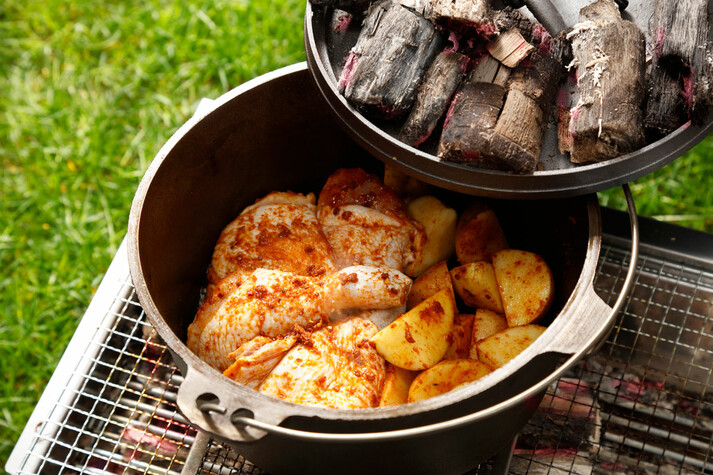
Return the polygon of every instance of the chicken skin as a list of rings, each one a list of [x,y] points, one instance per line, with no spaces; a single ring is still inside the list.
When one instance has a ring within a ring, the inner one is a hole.
[[[221,281],[200,307],[193,322],[188,329],[187,345],[193,352],[210,365],[222,372],[232,364],[230,354],[247,342],[258,336],[277,338],[288,334],[298,328],[309,330],[329,321],[330,316],[351,312],[360,309],[386,309],[403,305],[410,290],[412,280],[397,270],[365,266],[353,266],[324,277],[308,277],[278,270],[258,269],[249,274],[238,272]]]
[[[367,318],[354,317],[334,325],[325,327],[304,337],[302,342],[295,344],[272,370],[267,375],[257,389],[268,395],[295,403],[333,408],[352,409],[377,407],[386,374],[385,361],[368,342],[369,338],[378,332],[378,328]]]
[[[273,338],[262,336],[256,337],[244,343],[235,351],[229,354],[229,358],[235,360],[222,374],[252,389],[258,390],[262,382],[281,360],[286,353],[294,346],[298,338],[294,333],[285,337]]]
[[[396,269],[411,275],[415,263],[425,241],[425,233],[419,223],[409,217],[404,204],[400,197],[391,189],[382,183],[379,178],[360,169],[340,169],[330,176],[319,196],[317,216],[325,235],[334,250],[334,259],[338,267],[362,264]]]
[[[323,233],[316,215],[315,195],[311,193],[306,195],[290,192],[273,192],[244,209],[240,215],[223,229],[216,244],[208,272],[209,283],[215,285],[222,279],[237,271],[251,271],[261,268],[290,272],[300,275],[315,277],[331,273],[336,270],[332,258],[330,246]]]

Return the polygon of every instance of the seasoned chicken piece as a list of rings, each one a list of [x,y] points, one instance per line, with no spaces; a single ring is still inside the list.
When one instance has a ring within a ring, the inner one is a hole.
[[[319,196],[318,207],[318,218],[325,234],[334,251],[334,258],[338,267],[360,264],[388,267],[402,271],[410,275],[425,240],[425,235],[421,225],[409,217],[403,202],[393,190],[386,186],[374,175],[369,174],[360,169],[340,169],[330,176]]]
[[[276,270],[258,269],[250,274],[240,273],[231,276],[217,285],[214,291],[202,304],[188,330],[187,346],[203,360],[221,372],[233,363],[229,355],[244,343],[258,336],[274,338],[286,335],[297,327],[310,330],[327,321],[330,315],[336,315],[351,309],[385,309],[404,305],[411,286],[411,279],[395,269],[354,266],[324,277],[309,277]]]
[[[213,285],[235,271],[252,271],[258,268],[264,268],[315,277],[331,273],[336,270],[332,259],[330,246],[323,233],[316,216],[315,196],[311,193],[307,195],[290,192],[273,192],[244,209],[241,214],[224,228],[216,244],[208,272],[208,281]]]
[[[355,317],[334,325],[327,326],[302,339],[306,340],[293,346],[277,365],[267,376],[259,387],[259,391],[272,396],[295,403],[342,409],[377,407],[386,372],[385,362],[367,340],[379,331],[369,319]]]
[[[222,373],[227,377],[256,390],[265,378],[281,360],[284,355],[292,348],[297,341],[297,335],[290,335],[274,339],[262,336],[256,337],[249,341],[244,343],[234,352],[228,358],[236,360]]]

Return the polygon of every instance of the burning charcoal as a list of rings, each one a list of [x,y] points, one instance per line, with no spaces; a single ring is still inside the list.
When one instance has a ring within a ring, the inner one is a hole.
[[[479,163],[489,147],[488,133],[494,129],[503,106],[506,90],[505,86],[510,69],[504,67],[495,59],[488,55],[472,70],[463,86],[456,94],[447,113],[438,149],[438,156],[441,160],[465,163]]]
[[[427,68],[435,56],[443,47],[443,39],[433,23],[422,16],[392,0],[384,0],[372,6],[365,20],[356,44],[347,56],[345,65],[339,80],[339,87],[348,101],[367,115],[374,118],[391,119],[400,117],[409,111],[415,99],[418,87]]]
[[[371,3],[371,0],[309,0],[311,4],[316,5],[331,7],[358,14],[366,11]]]
[[[421,85],[413,108],[400,133],[400,140],[409,145],[417,147],[429,137],[447,108],[454,93],[461,83],[468,61],[467,57],[454,51],[444,51],[437,56],[429,68]]]
[[[559,83],[562,67],[554,57],[536,54],[513,71],[506,88],[503,83],[489,84],[477,83],[471,87],[474,92],[464,88],[460,97],[456,96],[443,131],[438,156],[444,160],[465,162],[488,168],[498,169],[518,173],[531,173],[537,167],[552,102]],[[500,65],[501,70],[510,70]]]
[[[657,135],[664,135],[670,133],[690,119],[697,123],[706,119],[710,111],[712,87],[710,53],[708,42],[708,32],[709,28],[707,0],[688,0],[675,2],[658,0],[656,4],[652,29],[654,42],[652,46],[653,54],[650,70],[648,96],[646,106],[645,125],[647,130]]]
[[[622,19],[618,6],[613,0],[600,0],[580,10],[579,21],[566,37],[571,40],[574,59],[571,64],[577,68],[577,83],[576,102],[570,113],[569,133],[573,136],[570,157],[574,163],[585,163],[606,160],[638,149],[644,142],[642,111],[645,77],[645,37],[635,24]]]
[[[432,0],[433,5],[432,10],[433,19],[438,23],[445,25],[452,29],[462,31],[472,31],[483,37],[488,38],[497,35],[498,30],[494,22],[494,14],[491,0]]]
[[[489,159],[492,165],[497,168],[517,173],[530,173],[534,171],[539,161],[544,133],[547,127],[551,106],[561,77],[562,67],[558,61],[550,56],[533,55],[530,64],[523,64],[514,71],[511,77],[506,100],[490,141]]]

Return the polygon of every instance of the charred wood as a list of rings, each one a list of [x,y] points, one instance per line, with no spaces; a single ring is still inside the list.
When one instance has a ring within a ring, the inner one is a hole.
[[[618,7],[613,0],[600,0],[580,10],[579,21],[567,36],[571,41],[572,52],[577,72],[577,83],[576,102],[570,113],[569,131],[572,136],[570,159],[576,163],[597,162],[618,156],[638,149],[644,142],[642,108],[645,89],[645,37],[635,24],[622,19]]]
[[[534,55],[529,64],[523,64],[514,71],[510,78],[507,98],[491,139],[489,154],[492,164],[498,168],[517,173],[531,173],[536,169],[542,149],[542,140],[549,121],[549,116],[554,97],[561,77],[562,65],[550,56]]]
[[[507,91],[505,86],[506,78],[497,75],[501,67],[498,61],[488,55],[472,70],[462,87],[458,90],[449,107],[443,127],[438,149],[438,156],[441,160],[464,163],[481,163],[489,145],[489,135],[495,127],[504,103],[505,97]]]
[[[454,93],[461,83],[467,67],[468,57],[454,51],[444,51],[437,56],[429,68],[420,87],[413,107],[407,119],[400,132],[399,139],[406,144],[417,147],[430,137],[448,107]]]
[[[383,0],[370,8],[356,43],[348,55],[339,80],[339,87],[347,100],[369,117],[385,119],[391,119],[401,117],[409,111],[415,99],[419,85],[426,70],[437,53],[442,50],[444,40],[434,24],[422,16],[392,0]]]
[[[691,119],[696,123],[702,123],[710,113],[712,87],[709,36],[708,0],[687,0],[675,2],[658,0],[656,4],[652,29],[653,51],[646,108],[646,126],[649,131],[663,135],[668,134]]]
[[[533,38],[533,29],[537,24],[532,21],[526,16],[518,10],[508,7],[507,7],[500,10],[496,10],[494,13],[493,22],[498,31],[506,31],[516,29],[530,42]]]
[[[510,77],[510,81],[508,86],[510,90],[518,90],[535,102],[542,110],[545,115],[549,112],[553,103],[563,71],[563,66],[557,59],[551,56],[542,56],[536,53],[527,63],[515,69]]]
[[[524,38],[518,29],[510,29],[501,34],[494,40],[488,44],[487,48],[490,54],[508,68],[515,68],[519,63],[533,52],[535,48]]]
[[[443,160],[462,162],[517,173],[530,173],[536,169],[541,151],[543,138],[549,119],[552,101],[557,90],[562,70],[561,64],[552,57],[535,54],[509,74],[508,82],[496,79],[501,70],[511,70],[500,65],[492,58],[471,73],[468,84],[454,100],[445,125],[439,146],[439,157]],[[497,70],[492,70],[492,63],[498,65]]]
[[[467,31],[474,32],[478,35],[484,38],[490,38],[498,35],[498,29],[494,22],[494,12],[492,4],[492,0],[432,0],[432,17],[435,22],[456,31]]]
[[[651,68],[648,81],[648,91],[644,119],[644,125],[648,135],[654,140],[673,132],[689,119],[682,95],[682,90],[679,78],[671,75],[666,69],[654,64]]]

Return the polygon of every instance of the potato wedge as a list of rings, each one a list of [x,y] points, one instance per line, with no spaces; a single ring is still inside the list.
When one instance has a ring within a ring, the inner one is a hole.
[[[455,239],[455,251],[458,261],[461,265],[478,261],[490,261],[493,253],[509,247],[506,236],[494,211],[479,201],[469,206],[461,215],[456,228]]]
[[[382,329],[369,340],[375,344],[377,352],[386,360],[394,365],[404,369],[413,370],[422,370],[432,366],[442,359],[450,343],[450,335],[453,329],[454,311],[452,295],[448,289],[443,289],[419,304]]]
[[[392,406],[406,403],[408,400],[408,394],[411,384],[418,373],[400,368],[389,363],[386,363],[386,375],[382,392],[380,398],[379,407]]]
[[[539,325],[532,324],[521,326],[508,328],[478,342],[477,347],[478,359],[494,369],[499,368],[519,354],[534,342],[547,328]]]
[[[418,401],[443,394],[463,384],[474,381],[488,374],[492,371],[490,367],[478,360],[464,359],[455,359],[453,360],[445,360],[422,372],[417,376],[411,385],[408,395],[408,402],[413,402]]]
[[[474,317],[472,314],[456,314],[454,318],[454,322],[450,345],[443,358],[444,359],[455,359],[470,358],[472,328]]]
[[[455,292],[459,295],[465,305],[475,308],[483,308],[499,313],[504,313],[503,306],[494,270],[491,263],[482,261],[478,261],[456,267],[450,271],[451,278]]]
[[[541,256],[527,251],[509,249],[496,252],[493,256],[492,262],[502,301],[505,316],[510,327],[538,322],[549,309],[554,297],[554,280],[550,268]]]
[[[473,320],[471,338],[471,344],[469,352],[469,357],[473,359],[478,359],[477,348],[478,342],[508,328],[507,322],[504,316],[487,309],[478,309],[475,314]]]
[[[449,259],[455,251],[455,230],[458,217],[455,210],[446,206],[434,196],[426,195],[415,199],[407,205],[408,212],[412,217],[423,225],[426,238],[420,258],[414,265],[410,275],[418,276],[435,263]]]
[[[446,261],[440,261],[429,268],[414,280],[410,293],[407,300],[407,309],[411,309],[419,303],[431,296],[440,290],[445,289],[449,289],[453,295],[453,287],[450,274],[447,266]]]

